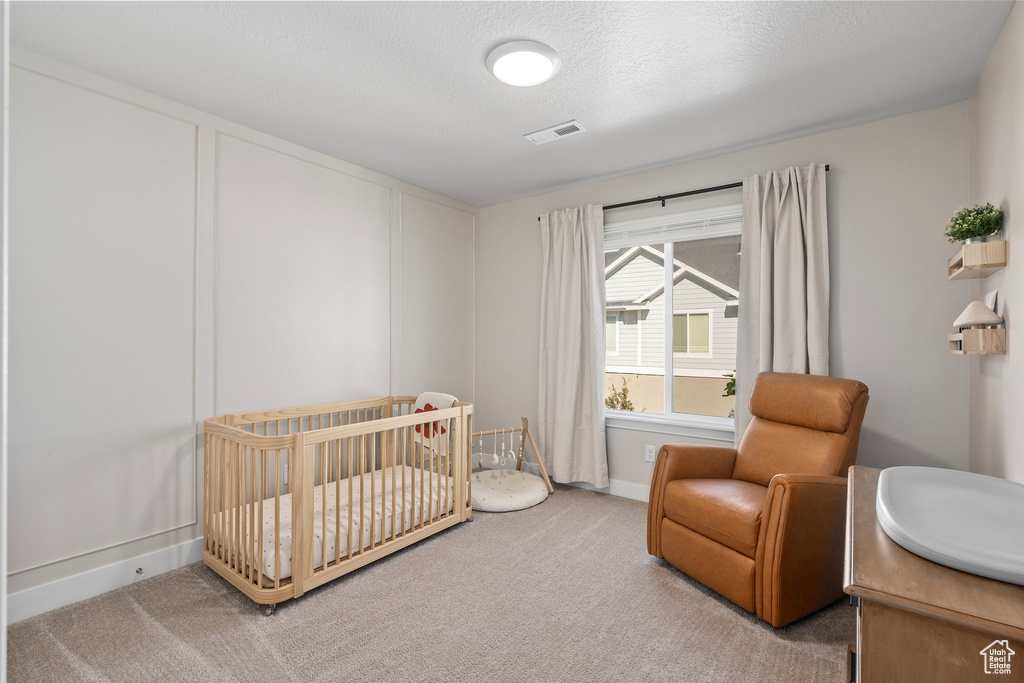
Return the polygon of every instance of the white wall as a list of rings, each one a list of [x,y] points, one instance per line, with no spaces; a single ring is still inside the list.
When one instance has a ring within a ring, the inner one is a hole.
[[[1024,6],[1018,1],[1011,12],[970,98],[970,204],[992,202],[1005,211],[1003,233],[1008,242],[1008,263],[1005,269],[970,285],[971,299],[981,299],[989,290],[998,289],[1002,312],[1007,325],[1007,355],[970,359],[970,467],[973,471],[1024,483],[1024,369],[1024,329],[1014,317],[1024,297],[1024,272],[1019,245],[1024,244]]]
[[[420,197],[404,196],[402,200],[403,232],[400,275],[401,281],[403,326],[401,332],[400,349],[402,386],[398,393],[417,394],[425,387],[453,395],[464,401],[474,393],[474,320],[472,316],[451,315],[451,311],[473,311],[475,216]]]
[[[426,390],[452,390],[473,401],[473,207],[23,51],[15,51],[12,98],[11,458],[10,585],[18,617],[130,581],[137,563],[150,574],[194,558],[201,529],[201,421],[211,415]],[[415,339],[448,344],[449,359],[438,367],[413,350]]]
[[[536,417],[537,396],[540,247],[537,217],[546,211],[591,203],[608,204],[733,182],[756,173],[814,162],[831,163],[828,183],[831,283],[831,374],[864,380],[872,394],[862,436],[859,463],[874,466],[913,464],[967,469],[967,363],[945,352],[946,330],[968,301],[967,292],[945,281],[945,262],[952,252],[942,233],[949,214],[968,199],[967,102],[867,124],[482,208],[478,230],[477,329],[477,422],[482,428],[507,423],[520,414]],[[644,443],[711,442],[669,434],[608,428],[609,474],[613,480],[641,486],[648,483],[653,466],[643,461]],[[614,221],[740,202],[739,190],[673,201],[664,209],[657,204],[610,212],[606,218]],[[517,333],[510,336],[500,322],[511,318],[518,321]],[[731,442],[731,434],[718,433],[719,443]]]
[[[6,682],[7,642],[7,624],[8,620],[7,599],[8,498],[7,493],[8,471],[8,393],[7,389],[8,357],[8,228],[8,204],[9,192],[8,161],[9,141],[8,137],[9,53],[9,2],[5,1],[0,4],[0,683]]]
[[[275,405],[295,406],[376,396],[388,392],[390,369],[389,328],[390,188],[229,136],[217,135],[217,203],[216,350],[215,414],[263,410]]]
[[[10,530],[11,573],[196,523],[193,374],[197,125],[135,106],[16,67],[12,73],[11,146],[11,369],[10,496],[15,518]]]

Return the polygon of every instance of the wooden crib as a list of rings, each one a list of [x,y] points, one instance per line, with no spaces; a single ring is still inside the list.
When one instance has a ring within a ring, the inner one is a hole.
[[[470,489],[472,404],[456,402],[452,408],[413,414],[414,396],[398,396],[210,418],[205,421],[204,511],[204,562],[256,602],[269,607],[323,584],[472,516]]]

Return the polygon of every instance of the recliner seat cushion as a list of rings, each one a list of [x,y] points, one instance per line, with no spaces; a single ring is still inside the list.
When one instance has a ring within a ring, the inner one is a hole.
[[[768,491],[767,487],[740,480],[696,479],[682,479],[668,482],[665,487],[664,502],[664,513],[667,518],[749,557],[754,557],[764,507]]]

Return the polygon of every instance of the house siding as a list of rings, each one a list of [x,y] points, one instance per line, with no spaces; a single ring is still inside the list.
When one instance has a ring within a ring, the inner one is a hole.
[[[725,303],[733,296],[708,284],[698,278],[687,273],[673,285],[674,311],[712,311],[712,352],[710,358],[688,356],[675,358],[674,367],[677,375],[686,375],[689,369],[699,376],[717,376],[733,372],[735,368],[737,329],[734,306],[731,310]],[[647,303],[647,309],[640,311],[621,311],[617,312],[618,354],[608,354],[607,364],[619,368],[664,368],[664,345],[665,301],[662,294]],[[664,278],[663,261],[642,250],[611,274],[606,281],[606,299],[611,302],[633,300],[661,284]]]
[[[606,300],[613,301],[632,300],[657,286],[664,281],[664,270],[663,261],[644,251],[641,251],[627,263],[620,267],[606,279]]]

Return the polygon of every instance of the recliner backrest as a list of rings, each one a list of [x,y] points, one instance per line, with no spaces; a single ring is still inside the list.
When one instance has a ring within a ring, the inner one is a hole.
[[[759,374],[755,380],[750,399],[751,420],[740,443],[733,478],[765,485],[777,474],[814,474],[846,476],[848,468],[856,461],[860,430],[868,400],[868,387],[862,383],[854,380],[813,375],[768,372]]]

